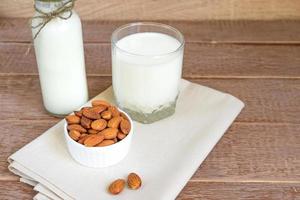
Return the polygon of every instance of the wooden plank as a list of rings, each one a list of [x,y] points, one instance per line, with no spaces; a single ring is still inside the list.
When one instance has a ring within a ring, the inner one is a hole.
[[[183,76],[187,78],[208,77],[244,77],[248,78],[259,77],[269,77],[300,78],[300,46],[296,45],[249,45],[227,44],[210,44],[186,43],[183,72]],[[20,74],[37,74],[37,69],[33,46],[29,44],[17,43],[0,43],[0,73],[7,74],[7,73]],[[96,43],[90,43],[85,45],[86,66],[88,75],[111,75],[111,53],[110,44]]]
[[[300,140],[299,135],[300,125],[256,124],[244,124],[236,123],[230,129],[196,173],[192,179],[194,181],[200,180],[203,181],[214,181],[218,182],[223,181],[263,181],[276,182],[285,181],[299,181],[300,175],[300,161],[296,159],[300,152],[299,145]],[[4,121],[0,121],[1,126],[1,140],[3,144],[11,144],[0,146],[1,150],[1,164],[0,173],[1,178],[15,179],[11,175],[7,170],[7,157],[24,145],[32,140],[48,128],[55,124],[56,121],[47,122],[43,121],[14,121],[10,122]],[[17,130],[22,130],[22,132],[16,131]]]
[[[28,143],[33,140],[48,129],[57,123],[59,119],[48,121],[28,121],[24,122],[20,121],[0,121],[0,130],[1,134],[0,135],[1,143],[0,147],[1,151],[0,158],[0,181],[9,180],[7,181],[16,180],[19,178],[8,171],[8,164],[7,159],[10,155],[18,150]]]
[[[202,199],[209,200],[230,200],[235,199],[254,200],[264,200],[268,199],[277,200],[296,200],[300,198],[300,184],[286,184],[278,183],[274,184],[256,183],[216,183],[194,182],[189,182],[183,190],[175,200],[198,200]],[[23,183],[11,182],[0,182],[0,199],[5,200],[28,199],[32,199],[35,194],[36,193],[32,191],[32,187],[28,186]]]
[[[175,27],[182,32],[187,42],[216,43],[276,43],[274,44],[283,43],[300,44],[300,20],[274,20],[270,21],[252,20],[222,20],[214,21],[216,20],[202,21],[179,21],[157,20],[155,21],[167,24]],[[31,42],[31,33],[28,25],[29,19],[9,18],[0,18],[0,42]],[[84,42],[110,42],[110,37],[113,31],[118,27],[124,24],[132,22],[133,21],[105,21],[94,20],[90,21],[83,21]]]
[[[161,0],[157,1],[151,0],[133,0],[129,1],[115,0],[106,1],[104,0],[94,0],[87,3],[84,1],[77,1],[76,9],[83,19],[119,20],[127,19],[132,20],[145,20],[149,19],[154,20],[160,19],[181,20],[206,20],[227,19],[231,20],[242,19],[257,19],[261,20],[282,19],[299,19],[300,15],[300,5],[298,0],[291,0],[287,1],[277,0],[255,0],[257,1],[249,0],[226,0],[220,1],[198,0],[183,1]],[[2,0],[0,7],[0,17],[31,17],[33,14],[33,2],[30,0],[15,1],[7,0]]]
[[[300,200],[300,184],[288,184],[276,183],[277,184],[264,183],[217,183],[189,182],[180,194],[177,199],[178,200],[231,200],[235,199],[248,200]]]
[[[237,182],[243,181],[248,182],[267,182],[271,183],[280,182],[296,182],[300,184],[300,162],[299,158],[300,152],[300,124],[254,124],[235,123],[227,132],[209,155],[205,161],[194,175],[192,180],[211,181],[220,182],[224,181]]]
[[[300,183],[300,161],[297,156],[300,155],[300,124],[263,124],[241,123],[234,123],[209,155],[205,161],[192,178],[192,181],[211,182],[267,182],[271,183],[275,182]],[[15,176],[7,170],[7,157],[38,136],[52,126],[57,123],[58,119],[53,121],[38,120],[18,121],[0,121],[0,137],[2,145],[0,145],[0,180],[17,180]]]
[[[299,123],[300,119],[299,117],[300,109],[300,80],[293,79],[285,80],[275,80],[258,79],[254,80],[250,79],[227,79],[223,80],[211,79],[195,79],[194,82],[231,94],[241,99],[246,105],[243,111],[236,120],[240,122],[274,122]]]
[[[35,119],[45,120],[54,119],[54,118],[47,114],[43,107],[38,77],[36,76],[3,76],[0,80],[1,111],[7,112],[7,115],[3,114],[0,120],[3,119],[7,120],[8,119],[28,120]],[[111,78],[105,77],[104,78],[100,77],[92,77],[88,79],[89,89],[89,93],[91,97],[92,97],[104,90],[111,85]],[[23,113],[19,116],[16,115],[19,115],[15,112]],[[23,112],[25,108],[26,112]],[[9,106],[10,108],[6,107]]]
[[[299,112],[300,114],[300,79],[217,79],[208,79],[192,79],[192,81],[210,87],[229,93],[239,98],[247,105],[237,119],[238,122],[267,122],[290,123],[300,123]],[[2,111],[0,114],[0,120],[6,120],[8,119],[15,120],[24,119],[22,120],[39,119],[53,119],[43,109],[38,77],[36,76],[2,76],[0,80],[0,92]],[[93,97],[111,85],[111,77],[88,77],[88,81],[90,93],[90,97]]]
[[[20,199],[24,200],[28,200],[33,198],[36,193],[36,192],[33,191],[32,187],[23,183],[13,181],[9,181],[7,182],[1,181],[0,184],[0,199],[3,200],[20,200]]]

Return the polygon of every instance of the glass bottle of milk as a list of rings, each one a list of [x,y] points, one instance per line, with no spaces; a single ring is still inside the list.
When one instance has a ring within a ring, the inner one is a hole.
[[[59,0],[36,0],[35,3],[36,12],[32,20],[32,32],[34,40],[34,46],[38,68],[43,100],[46,110],[53,115],[62,116],[67,114],[78,108],[88,100],[88,94],[86,76],[81,22],[79,17],[73,9],[73,1]],[[62,6],[69,6],[63,10]],[[50,15],[57,15],[49,19]]]
[[[112,62],[113,88],[117,103],[123,109],[135,120],[144,123],[151,123],[167,117],[171,115],[175,112],[176,102],[179,92],[179,86],[181,78],[184,46],[184,39],[182,34],[174,28],[167,25],[147,22],[148,23],[136,23],[125,25],[117,29],[112,35]]]

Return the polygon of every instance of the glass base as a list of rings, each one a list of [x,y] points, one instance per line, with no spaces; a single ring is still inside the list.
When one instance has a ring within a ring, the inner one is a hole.
[[[131,110],[126,108],[122,108],[125,112],[129,114],[132,119],[138,122],[145,124],[149,124],[160,120],[168,117],[174,114],[175,113],[176,103],[176,99],[175,101],[171,103],[166,106],[162,106],[162,107],[156,110],[151,113],[143,113]]]
[[[45,108],[44,108],[47,113],[52,116],[58,118],[64,118],[69,114],[56,114],[49,111]]]

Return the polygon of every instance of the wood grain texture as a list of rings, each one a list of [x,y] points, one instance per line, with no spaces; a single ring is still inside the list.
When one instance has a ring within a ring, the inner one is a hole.
[[[23,183],[13,181],[3,182],[5,181],[0,181],[0,199],[3,200],[28,200],[32,199],[36,192],[33,191],[31,186],[27,185]]]
[[[233,182],[267,182],[271,183],[280,182],[296,182],[300,184],[300,161],[299,157],[300,153],[300,124],[276,124],[234,123],[215,147],[201,166],[196,172],[191,180],[199,181],[216,182],[228,181]]]
[[[30,121],[0,121],[0,127],[1,133],[0,137],[1,141],[0,148],[0,181],[6,181],[4,180],[13,181],[18,181],[18,177],[8,171],[8,164],[7,160],[10,155],[40,135],[48,129],[57,123],[61,119],[53,119],[50,121],[38,121],[34,120]]]
[[[295,183],[300,184],[300,161],[298,157],[300,154],[300,125],[286,124],[263,124],[241,123],[234,123],[226,133],[191,179],[191,181],[212,182],[278,182]],[[16,176],[9,172],[7,168],[7,157],[41,134],[60,120],[54,119],[50,121],[39,120],[13,121],[0,121],[0,138],[2,145],[0,145],[0,180],[16,180]]]
[[[262,122],[295,123],[300,123],[300,79],[256,79],[255,81],[252,79],[210,79],[192,79],[193,82],[214,88],[231,94],[241,99],[246,105],[243,111],[235,121],[242,122]],[[39,83],[38,76],[21,76],[2,76],[0,80],[0,92],[2,111],[0,114],[0,120],[9,119],[15,120],[48,119],[52,119],[43,109],[41,94]],[[111,85],[111,77],[88,77],[89,90],[90,97],[93,97]]]
[[[228,44],[210,44],[186,43],[183,72],[183,76],[187,78],[210,77],[241,77],[265,77],[275,78],[279,77],[286,78],[300,78],[300,46],[296,45],[250,45]],[[0,43],[0,73],[5,74],[9,73],[18,74],[37,74],[37,69],[33,45],[26,43]],[[111,53],[110,44],[96,43],[89,43],[85,45],[85,53],[87,73],[91,75],[111,75]]]
[[[247,200],[264,200],[268,199],[273,200],[296,200],[300,199],[300,184],[283,184],[278,183],[274,184],[254,183],[213,183],[193,182],[189,182],[183,190],[175,200],[228,200],[236,199]],[[32,187],[26,185],[22,183],[12,182],[0,182],[0,199],[3,200],[20,200],[18,199],[27,200],[32,199],[35,194],[36,193],[32,191]]]
[[[279,19],[300,19],[300,5],[298,0],[289,0],[285,1],[279,0],[242,0],[225,0],[221,1],[213,0],[191,0],[187,1],[175,0],[133,0],[129,1],[117,0],[112,0],[108,1],[102,0],[95,0],[87,2],[82,0],[76,2],[76,9],[83,19],[112,20],[122,20],[126,19],[133,20],[145,20],[149,19],[154,20],[160,19],[179,20],[200,20],[241,19],[258,19],[262,20]],[[0,7],[0,17],[31,17],[33,14],[33,1],[29,0],[2,0]]]
[[[237,199],[242,200],[300,200],[300,184],[286,184],[278,183],[274,184],[264,183],[211,183],[193,182],[189,182],[180,194],[176,200],[233,200]]]
[[[223,43],[264,44],[268,43],[277,44],[284,44],[288,43],[293,44],[300,44],[300,20],[273,20],[269,21],[251,20],[226,20],[194,21],[184,21],[154,20],[158,22],[168,24],[175,27],[182,32],[187,42],[216,43]],[[29,26],[29,19],[15,18],[0,18],[0,42],[31,42],[31,34]],[[83,25],[84,41],[89,43],[94,42],[110,42],[110,36],[117,27],[133,21],[100,21],[94,20],[92,21],[82,21]]]

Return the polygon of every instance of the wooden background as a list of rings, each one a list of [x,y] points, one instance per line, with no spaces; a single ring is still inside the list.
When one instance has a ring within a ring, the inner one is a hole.
[[[111,84],[111,69],[109,36],[115,28],[130,21],[141,20],[159,21],[176,27],[185,35],[186,44],[183,74],[184,78],[197,83],[230,93],[245,102],[246,106],[242,112],[177,198],[183,200],[199,199],[212,200],[231,200],[235,199],[256,200],[300,200],[300,0],[187,0],[183,1],[159,0],[155,1],[137,0],[113,0],[109,1],[99,0],[78,0],[76,9],[83,19],[83,23],[86,63],[90,97],[95,96]],[[48,115],[43,108],[36,63],[28,23],[28,17],[32,16],[32,0],[1,0],[0,9],[0,152],[0,200],[31,199],[35,194],[30,187],[18,182],[18,178],[7,170],[7,157],[61,120]]]
[[[83,20],[168,20],[238,20],[242,19],[261,20],[284,19],[299,19],[300,15],[300,5],[299,0],[77,0],[76,8]],[[0,7],[0,17],[16,17],[20,18],[25,17],[31,17],[33,10],[33,0],[1,0]]]

